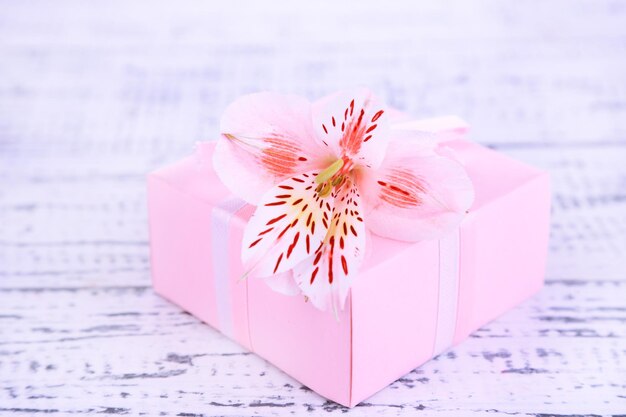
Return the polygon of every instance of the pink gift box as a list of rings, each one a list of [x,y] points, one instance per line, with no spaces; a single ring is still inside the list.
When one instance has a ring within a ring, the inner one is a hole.
[[[346,406],[354,406],[439,353],[465,339],[469,334],[537,292],[543,284],[548,238],[550,201],[549,178],[547,173],[514,160],[502,154],[468,141],[454,140],[445,143],[464,165],[475,187],[475,201],[459,230],[441,240],[406,243],[371,235],[367,257],[352,288],[344,309],[335,317],[332,313],[319,311],[301,296],[287,296],[272,291],[262,279],[241,279],[243,272],[240,257],[243,229],[255,208],[235,200],[220,182],[211,165],[212,143],[201,144],[196,154],[149,174],[148,183],[151,254],[153,284],[156,292],[264,358],[319,394]]]

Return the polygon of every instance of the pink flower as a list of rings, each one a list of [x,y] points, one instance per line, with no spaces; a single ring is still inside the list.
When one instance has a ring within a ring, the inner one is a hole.
[[[222,181],[232,193],[257,207],[243,234],[242,261],[249,277],[265,277],[272,288],[285,293],[302,293],[319,309],[343,307],[350,287],[364,259],[368,230],[383,237],[406,241],[434,239],[458,226],[473,201],[473,186],[459,162],[436,153],[437,143],[431,135],[398,128],[383,105],[367,89],[349,92],[340,92],[312,103],[301,97],[269,93],[250,94],[239,99],[227,108],[221,120],[221,135],[214,154],[214,167]]]

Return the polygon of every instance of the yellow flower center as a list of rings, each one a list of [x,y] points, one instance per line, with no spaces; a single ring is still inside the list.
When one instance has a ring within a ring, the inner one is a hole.
[[[319,193],[320,197],[325,197],[329,195],[333,187],[337,186],[343,182],[344,176],[336,174],[344,167],[344,159],[338,159],[335,161],[317,175],[315,179],[316,183],[319,184],[316,190]]]

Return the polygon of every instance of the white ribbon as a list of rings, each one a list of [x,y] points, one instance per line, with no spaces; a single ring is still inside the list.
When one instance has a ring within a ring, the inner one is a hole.
[[[438,303],[438,309],[435,340],[433,352],[433,356],[438,355],[452,346],[456,328],[459,288],[459,228],[439,240],[439,280]]]
[[[232,339],[234,335],[234,329],[232,313],[231,292],[230,287],[231,275],[229,266],[230,258],[229,253],[230,237],[230,222],[235,213],[247,204],[242,200],[234,197],[229,197],[213,207],[211,214],[211,236],[213,273],[215,285],[215,303],[216,303],[219,328],[222,333]]]

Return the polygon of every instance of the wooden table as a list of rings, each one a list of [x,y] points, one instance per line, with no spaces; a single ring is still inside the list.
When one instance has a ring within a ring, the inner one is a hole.
[[[71,415],[104,414],[185,416],[208,415],[344,415],[348,410],[321,397],[154,294],[151,290],[145,195],[145,173],[191,152],[194,141],[215,138],[219,116],[225,105],[239,95],[258,90],[290,91],[314,98],[344,86],[368,85],[393,105],[418,116],[458,114],[473,123],[471,138],[553,173],[553,221],[546,286],[539,295],[475,333],[469,340],[412,372],[348,413],[355,416],[391,415],[478,416],[616,415],[626,413],[626,3],[617,1],[473,2],[439,4],[366,2],[343,4],[338,2],[217,4],[211,2],[164,4],[149,2],[33,2],[0,1],[0,415]]]

